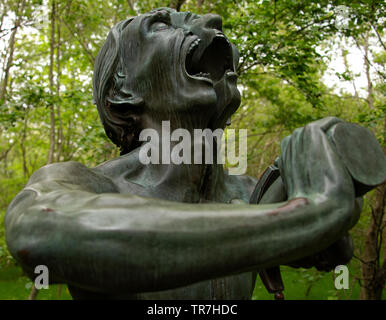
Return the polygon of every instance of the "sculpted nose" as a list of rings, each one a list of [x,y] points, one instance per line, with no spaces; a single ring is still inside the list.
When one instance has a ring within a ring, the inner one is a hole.
[[[219,31],[222,31],[222,17],[216,14],[206,14],[195,20],[192,27],[191,26],[191,31],[194,33],[198,33],[201,31],[202,33],[202,29],[215,29]]]
[[[218,29],[216,30],[222,31],[222,17],[216,14],[205,14],[202,18],[202,22],[204,26],[204,27],[214,29]]]
[[[202,40],[200,44],[202,51],[205,47],[205,46],[212,42],[213,38],[219,33],[222,33],[222,19],[220,15],[214,14],[206,14],[195,20],[194,19],[190,28],[190,33],[196,35]]]

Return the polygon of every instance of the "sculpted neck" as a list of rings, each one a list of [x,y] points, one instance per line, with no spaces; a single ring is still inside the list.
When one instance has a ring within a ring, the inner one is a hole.
[[[217,145],[214,138],[211,149],[207,147],[207,160],[212,154],[213,158],[212,163],[205,162],[205,142],[198,133],[207,128],[208,119],[201,114],[195,117],[191,115],[185,114],[163,117],[144,118],[144,127],[149,129],[142,139],[153,143],[147,147],[143,145],[131,153],[130,160],[130,167],[136,169],[127,174],[126,179],[141,186],[150,193],[154,192],[156,196],[175,201],[190,202],[199,202],[205,200],[213,200],[214,194],[217,190],[221,190],[224,183],[224,173],[222,164],[216,164],[217,152]],[[145,153],[147,155],[146,159],[142,158]]]

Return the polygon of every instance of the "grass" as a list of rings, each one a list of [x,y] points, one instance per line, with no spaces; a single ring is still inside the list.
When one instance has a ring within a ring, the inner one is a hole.
[[[346,290],[337,290],[334,286],[333,272],[318,272],[314,269],[294,269],[287,267],[281,267],[282,275],[285,288],[284,294],[286,300],[354,300],[359,299],[360,288],[358,283],[350,278],[350,287]],[[21,268],[12,263],[0,268],[0,300],[23,300],[27,299],[31,291],[32,281],[23,274]],[[72,300],[66,285],[53,285],[48,289],[41,289],[38,294],[37,300]],[[253,297],[256,300],[273,300],[273,295],[268,293],[262,283],[258,276]],[[386,297],[384,292],[383,299]]]
[[[286,300],[355,300],[359,299],[360,287],[358,282],[350,278],[349,289],[345,290],[344,289],[338,290],[335,288],[334,281],[334,272],[319,272],[315,269],[295,269],[283,266],[285,267],[281,267],[283,281],[285,289],[283,292]],[[259,276],[254,291],[253,299],[260,300],[273,300],[273,295],[267,292]]]
[[[0,300],[26,300],[31,292],[32,283],[30,279],[23,275],[21,268],[13,264],[8,264],[10,265],[0,267]],[[69,293],[66,285],[53,285],[46,289],[41,289],[38,294],[37,297],[38,300],[71,300],[71,297]]]

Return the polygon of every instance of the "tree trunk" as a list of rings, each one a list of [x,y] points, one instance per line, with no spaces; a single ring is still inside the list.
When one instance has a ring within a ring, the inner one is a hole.
[[[12,65],[14,51],[15,39],[18,28],[16,25],[11,34],[9,42],[9,53],[7,58],[6,56],[6,62],[5,67],[3,73],[3,78],[1,82],[0,97],[0,101],[2,101],[5,97],[7,90],[9,76],[9,72]]]
[[[30,294],[28,298],[28,300],[36,300],[37,294],[38,294],[38,290],[35,286],[34,284],[33,284]]]
[[[374,108],[373,101],[373,85],[371,80],[370,71],[369,52],[369,34],[368,30],[365,34],[364,39],[364,60],[365,70],[367,81],[367,88],[368,94],[367,99],[370,110]]]
[[[3,101],[7,92],[7,88],[9,79],[9,75],[13,60],[16,37],[16,35],[19,27],[20,27],[25,6],[25,0],[19,2],[17,8],[15,12],[16,15],[15,22],[9,41],[9,48],[8,46],[9,52],[8,57],[5,56],[6,64],[5,62],[3,73],[3,78],[1,82],[0,93],[0,101]]]
[[[385,284],[386,274],[386,266],[385,259],[381,264],[381,254],[383,243],[383,239],[385,228],[385,219],[386,185],[384,182],[382,185],[377,187],[374,192],[373,205],[371,205],[371,214],[370,225],[367,231],[364,249],[361,259],[362,280],[361,285],[360,299],[367,300],[381,300],[383,288]],[[374,109],[373,98],[373,86],[370,73],[369,46],[369,38],[370,34],[368,30],[364,36],[363,42],[364,54],[364,60],[367,82],[367,102],[370,109]],[[386,119],[385,117],[383,128],[383,134],[386,134]],[[386,147],[384,147],[382,151],[386,152]]]
[[[56,161],[60,161],[61,160],[63,141],[63,126],[61,114],[60,98],[60,83],[61,71],[60,60],[61,56],[60,45],[61,40],[60,37],[61,37],[60,32],[60,23],[57,23],[57,39],[56,64],[57,72],[56,91],[56,95],[59,101],[56,107],[58,122],[57,146],[57,154]]]
[[[367,232],[364,250],[362,257],[361,267],[362,271],[362,281],[361,286],[360,299],[367,300],[380,300],[382,296],[383,288],[385,284],[386,274],[386,257],[381,265],[380,257],[383,235],[382,235],[385,225],[385,210],[386,188],[385,182],[383,185],[378,187],[375,191],[375,201],[374,205],[371,209],[372,215],[370,226]]]
[[[371,214],[372,214],[369,228],[366,235],[364,250],[361,260],[362,278],[360,297],[360,299],[369,300],[381,300],[383,289],[385,285],[386,275],[386,247],[383,242],[386,236],[386,217],[385,213],[386,197],[386,183],[384,183],[375,189],[374,204],[371,208]],[[384,257],[382,265],[381,263],[381,255],[382,247],[383,245]],[[385,117],[383,132],[386,133],[386,119]],[[386,152],[386,146],[382,149]]]
[[[23,171],[23,175],[25,179],[26,178],[29,177],[29,173],[27,164],[26,153],[25,143],[27,135],[28,114],[28,109],[25,111],[25,115],[23,128],[22,135],[20,143],[20,145],[22,153]]]
[[[50,105],[50,145],[47,164],[53,163],[54,157],[56,140],[55,139],[55,108],[53,100],[54,90],[54,77],[53,73],[54,63],[55,38],[55,17],[56,13],[55,10],[56,6],[54,0],[52,0],[51,7],[51,28],[50,51],[50,57],[49,76],[49,80],[50,90],[52,101]]]
[[[348,61],[347,59],[347,55],[348,51],[343,48],[345,47],[342,47],[341,50],[344,64],[346,73],[349,75],[351,84],[352,84],[354,91],[354,95],[356,99],[357,102],[360,103],[359,95],[356,86],[355,81],[355,77],[354,73],[350,70],[350,66]]]

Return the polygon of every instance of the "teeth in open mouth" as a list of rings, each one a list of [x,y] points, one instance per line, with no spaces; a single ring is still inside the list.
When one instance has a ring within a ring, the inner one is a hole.
[[[198,46],[201,40],[199,39],[197,39],[193,41],[190,46],[188,50],[188,54],[196,47]]]
[[[210,73],[198,72],[200,73],[193,75],[196,77],[201,77],[210,78]]]
[[[209,80],[213,83],[218,81],[226,75],[228,77],[232,76],[232,60],[231,45],[228,39],[224,35],[220,34],[211,39],[208,43],[204,40],[197,38],[191,42],[186,53],[185,60],[185,70],[188,76],[203,80]],[[205,41],[202,44],[201,41]]]

